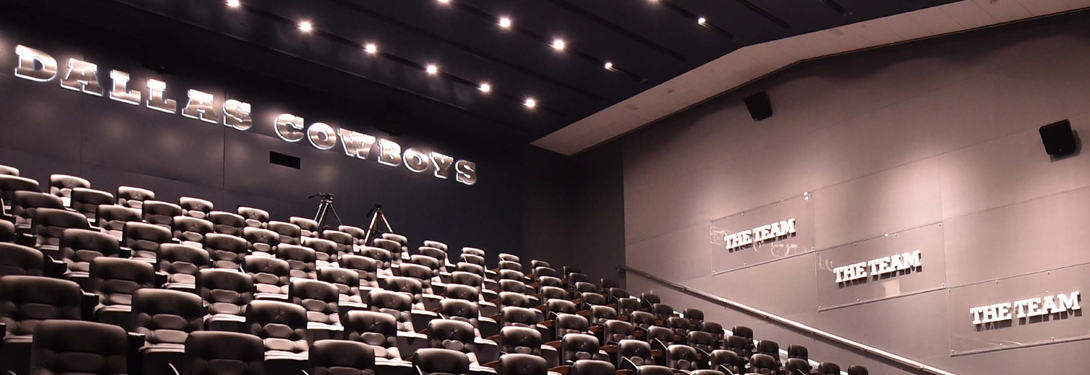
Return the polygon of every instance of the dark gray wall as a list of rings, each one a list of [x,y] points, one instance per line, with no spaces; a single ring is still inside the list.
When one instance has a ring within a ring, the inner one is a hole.
[[[1082,373],[1087,363],[1089,319],[1081,315],[993,330],[974,330],[970,306],[1086,289],[1090,284],[1085,271],[1090,260],[1084,227],[1090,207],[1090,159],[1085,154],[1053,161],[1046,155],[1036,128],[1066,118],[1083,137],[1090,133],[1090,74],[1085,73],[1090,56],[1090,16],[1086,12],[807,63],[691,109],[619,140],[623,150],[625,256],[628,265],[957,373],[974,374]],[[818,251],[941,222],[942,259],[925,259],[922,274],[937,276],[946,283],[932,291],[823,311],[817,251],[712,276],[709,222],[806,193],[814,193],[812,233]],[[809,345],[812,357],[846,364],[865,363],[875,373],[904,373],[842,350],[668,290],[635,275],[627,277],[630,292],[653,290],[674,307],[702,306],[711,320],[754,326],[758,338]],[[952,357],[950,351],[974,345],[1009,348],[1054,332],[1077,341]],[[751,120],[740,98],[763,89],[771,96],[776,115],[758,124]]]
[[[403,135],[392,136],[376,129],[370,115],[375,109],[313,87],[283,81],[261,72],[263,61],[240,62],[247,70],[188,53],[184,43],[176,43],[170,54],[155,57],[171,64],[170,74],[146,69],[148,36],[112,32],[40,12],[21,11],[16,7],[0,16],[0,134],[0,164],[11,165],[47,186],[49,174],[64,173],[89,178],[93,188],[114,192],[119,185],[143,186],[157,192],[157,199],[176,202],[181,195],[211,199],[219,210],[233,211],[238,204],[266,208],[275,220],[287,220],[289,216],[313,217],[318,203],[305,197],[320,191],[336,193],[335,206],[346,223],[366,227],[368,211],[374,203],[382,203],[394,230],[408,236],[414,247],[427,238],[446,242],[454,249],[472,245],[494,253],[522,253],[522,148],[407,126]],[[252,103],[255,126],[247,132],[229,128],[60,88],[58,80],[41,83],[14,77],[15,45],[22,44],[51,53],[63,68],[70,56],[98,64],[101,83],[108,88],[110,68],[130,72],[133,84],[153,77],[168,83],[168,95],[183,107],[186,90],[191,88],[216,94],[217,106],[227,96]],[[330,151],[319,151],[305,142],[287,143],[276,136],[272,129],[273,118],[283,112],[305,117],[308,124],[319,121],[396,141],[404,147],[418,147],[477,162],[480,180],[472,186],[433,177],[430,173],[413,173],[403,166],[391,167],[347,157],[339,144]],[[302,158],[302,169],[296,170],[268,163],[270,150]],[[450,255],[457,260],[458,249]]]

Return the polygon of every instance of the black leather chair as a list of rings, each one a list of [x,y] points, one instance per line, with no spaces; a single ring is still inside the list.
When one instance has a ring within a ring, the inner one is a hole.
[[[211,211],[206,218],[213,223],[213,229],[214,233],[230,235],[240,237],[244,236],[244,230],[247,226],[245,220],[242,216],[232,213],[221,211]]]
[[[809,360],[808,354],[808,350],[805,346],[799,345],[789,345],[787,349],[788,358],[796,358],[804,360]]]
[[[691,330],[703,330],[704,319],[704,315],[703,311],[698,309],[692,308],[686,308],[682,311],[682,315],[685,319],[689,320]]]
[[[573,365],[577,360],[598,359],[603,359],[601,355],[598,339],[590,335],[574,333],[570,333],[563,336],[560,349],[561,361],[562,365]],[[608,361],[608,355],[603,358]]]
[[[412,359],[413,364],[417,368],[421,375],[469,375],[470,371],[470,361],[466,354],[454,350],[435,348],[426,348],[417,350]]]
[[[13,199],[11,202],[11,207],[8,213],[12,216],[12,220],[16,227],[18,232],[26,232],[31,228],[35,212],[39,209],[56,209],[61,210],[65,209],[62,199],[55,196],[35,191],[20,190],[13,193]]]
[[[869,375],[869,371],[864,367],[859,365],[853,365],[849,367],[847,371],[848,375]]]
[[[537,355],[514,353],[509,353],[501,356],[498,361],[498,365],[496,369],[499,375],[547,375],[548,371],[548,367],[545,359]],[[585,374],[588,375],[614,375],[612,374]]]
[[[289,265],[289,273],[292,278],[316,279],[316,271],[317,267],[316,262],[316,254],[314,250],[306,247],[295,245],[290,245],[281,243],[276,250],[277,258],[286,261]]]
[[[733,335],[728,337],[724,344],[724,348],[733,351],[743,358],[749,358],[753,353],[753,347],[752,340],[742,337]]]
[[[308,359],[309,345],[307,339],[307,313],[302,306],[286,302],[266,300],[257,300],[250,303],[247,310],[247,324],[249,333],[262,339],[264,345],[266,362],[275,361],[275,365],[289,367],[298,366],[303,367]]]
[[[690,371],[699,369],[700,358],[697,351],[693,348],[686,345],[670,345],[665,352],[666,356],[666,366],[675,370]]]
[[[268,230],[275,232],[278,236],[279,242],[284,244],[297,245],[302,245],[301,230],[299,226],[291,223],[279,221],[268,221]]]
[[[15,275],[44,276],[46,272],[46,260],[44,255],[38,250],[33,248],[12,243],[0,243],[0,276]]]
[[[71,199],[73,189],[78,188],[90,188],[90,182],[83,178],[71,175],[57,174],[52,174],[49,179],[49,193],[63,199]]]
[[[167,281],[163,287],[170,289],[177,289],[189,291],[194,291],[197,271],[211,267],[211,260],[208,252],[201,248],[178,244],[164,244],[159,247],[157,262],[159,272],[166,275]]]
[[[102,232],[109,234],[120,241],[123,239],[123,230],[128,222],[133,222],[140,223],[140,211],[136,209],[119,205],[111,205],[106,204],[98,206],[97,210],[95,224],[99,227]]]
[[[245,240],[240,237],[226,234],[210,233],[204,236],[204,249],[208,252],[213,268],[227,269],[241,271],[243,259],[249,254],[249,245]]]
[[[415,332],[411,315],[412,303],[412,297],[408,294],[383,290],[377,290],[370,292],[367,298],[367,303],[368,307],[371,311],[389,314],[394,317],[397,322],[397,329],[401,332]]]
[[[394,264],[401,264],[402,256],[406,254],[406,247],[397,241],[385,239],[377,238],[372,241],[373,248],[381,249],[389,253],[389,259],[387,262]],[[362,247],[360,251],[363,251]],[[374,258],[378,259],[380,258],[376,257]]]
[[[100,205],[114,205],[116,202],[114,195],[104,191],[85,188],[73,188],[71,194],[70,207],[77,212],[81,213],[88,219],[90,224],[97,225],[98,209]]]
[[[132,331],[143,336],[145,344],[138,351],[140,367],[143,375],[176,375],[172,369],[181,368],[184,357],[186,339],[190,333],[203,330],[206,309],[201,298],[197,294],[173,290],[145,288],[137,290],[133,295],[132,312],[133,320]]]
[[[816,375],[839,375],[841,372],[840,368],[837,364],[830,362],[824,362],[819,365],[816,370]]]
[[[347,311],[345,307],[350,307],[354,309],[360,309],[364,308],[363,300],[360,289],[361,282],[358,273],[350,268],[319,268],[317,274],[320,281],[326,282],[335,286],[339,294],[339,300],[341,311]]]
[[[690,346],[705,354],[711,353],[716,347],[714,337],[709,333],[701,331],[690,331],[685,341]]]
[[[173,218],[171,222],[172,235],[174,239],[184,244],[196,247],[201,247],[204,241],[205,235],[213,232],[213,225],[210,221],[193,217],[179,215]]]
[[[196,279],[196,291],[208,307],[208,314],[204,319],[205,329],[210,330],[240,332],[244,329],[246,306],[254,299],[255,287],[252,277],[246,273],[222,269],[203,269],[198,272]]]
[[[90,268],[90,291],[98,296],[98,305],[94,310],[94,320],[98,322],[113,324],[127,329],[131,328],[132,320],[131,312],[132,296],[135,291],[145,288],[155,288],[158,284],[154,268],[150,263],[129,259],[105,257],[98,257],[91,261]]]
[[[290,217],[289,222],[298,226],[301,230],[301,237],[307,237],[318,238],[320,230],[317,221],[310,219],[299,217]]]
[[[292,303],[302,306],[306,310],[307,323],[306,327],[312,341],[331,338],[337,338],[343,330],[341,326],[338,304],[340,297],[337,287],[331,283],[309,279],[297,278],[290,281],[289,296]]]
[[[269,214],[267,211],[253,207],[239,206],[237,209],[237,213],[244,218],[248,227],[254,227],[265,228],[269,222]]]
[[[462,250],[462,254],[469,254],[482,257],[482,258],[486,256],[486,252],[483,250],[478,248],[472,247],[463,247]]]
[[[0,243],[14,243],[16,239],[16,232],[14,224],[8,220],[4,220],[0,219]]]
[[[119,186],[117,189],[117,204],[123,206],[137,209],[141,209],[144,201],[155,199],[155,194],[153,191],[146,189],[137,187],[123,186]]]
[[[745,369],[746,361],[733,351],[723,349],[719,349],[711,352],[709,356],[709,365],[711,369],[718,370],[723,373],[729,375],[733,374],[738,375],[743,374]],[[806,374],[810,373],[808,364],[806,367]],[[789,374],[792,375],[799,375],[797,374]]]
[[[788,358],[784,365],[784,370],[787,374],[792,375],[808,375],[813,368],[807,360],[796,358]]]
[[[265,351],[261,338],[255,335],[231,332],[200,331],[191,333],[186,340],[182,373],[188,375],[264,375],[264,359]]]
[[[560,338],[568,334],[587,334],[589,331],[589,323],[585,317],[575,314],[561,313],[556,316],[553,324],[554,330],[554,338]]]
[[[635,370],[643,366],[655,364],[652,348],[646,341],[626,339],[619,342],[617,355],[618,359],[617,368],[623,370]]]
[[[96,231],[81,229],[65,229],[62,233],[59,252],[60,260],[64,262],[67,270],[63,277],[69,280],[75,281],[85,290],[89,290],[90,267],[91,261],[99,257],[119,257],[121,252],[120,245],[116,238],[108,234]]]
[[[70,320],[49,320],[42,323],[34,330],[29,375],[75,374],[123,375],[128,374],[128,337],[124,330],[116,326],[98,323]]]
[[[477,354],[477,350],[475,342],[475,331],[473,326],[466,322],[454,320],[439,319],[430,321],[427,327],[428,346],[432,348],[439,348],[457,351],[465,354],[468,358],[471,365],[478,365]]]
[[[355,246],[367,246],[366,240],[367,232],[362,228],[353,226],[345,225],[339,225],[336,230],[347,233],[352,236],[355,241]]]
[[[378,268],[379,262],[371,258],[359,255],[346,254],[341,256],[338,262],[341,268],[351,270],[357,273],[360,282],[359,286],[366,288],[379,288],[378,277]]]
[[[777,359],[771,355],[758,353],[751,356],[749,363],[750,368],[749,371],[753,373],[773,375],[779,373],[780,366]]]
[[[139,222],[126,222],[123,227],[123,232],[121,246],[129,250],[133,258],[152,263],[157,262],[159,249],[162,244],[172,243],[172,235],[169,229],[159,226],[151,224]]]
[[[386,313],[369,311],[349,311],[343,321],[345,339],[364,343],[371,346],[378,361],[399,361],[403,359],[397,345],[397,338],[398,326],[395,316]]]
[[[690,331],[690,321],[684,318],[673,316],[675,317],[670,317],[665,321],[666,327],[671,329],[675,337],[673,341],[676,342],[684,342]]]
[[[86,218],[81,214],[76,212],[63,209],[40,208],[35,210],[33,222],[29,234],[33,236],[35,247],[42,251],[46,255],[56,259],[60,259],[60,240],[65,229],[78,229],[89,230],[90,227]]]
[[[182,215],[202,219],[206,219],[210,213],[214,209],[214,205],[211,201],[203,199],[191,197],[181,197],[179,200],[179,204],[182,209]]]
[[[632,317],[633,313],[638,312],[639,310],[640,302],[633,298],[618,298],[615,303],[618,311],[619,316]]]
[[[617,320],[607,320],[603,326],[602,333],[605,345],[618,345],[622,340],[635,339],[634,332],[634,326],[628,322]]]
[[[329,240],[318,238],[304,237],[303,246],[314,250],[316,267],[324,267],[337,266],[338,246],[335,242]]]
[[[551,267],[547,265],[543,265],[539,266],[534,266],[532,272],[532,276],[531,276],[533,280],[540,280],[541,277],[558,277],[558,271]]]
[[[142,203],[142,210],[141,219],[145,222],[163,227],[167,229],[171,229],[171,224],[175,217],[181,215],[182,210],[179,205],[163,201],[147,200]]]
[[[590,323],[596,325],[604,325],[607,321],[616,320],[618,316],[616,310],[609,306],[600,306],[596,305],[591,307],[589,311],[590,319]]]
[[[375,355],[372,347],[366,344],[354,341],[338,340],[321,340],[313,344],[309,353],[310,363],[313,368],[312,374],[317,375],[375,375],[376,371]]]
[[[569,375],[616,375],[616,367],[609,361],[584,359],[586,360],[579,360],[574,363],[569,371]]]
[[[243,270],[252,277],[255,285],[255,298],[260,299],[272,299],[287,300],[288,288],[290,280],[290,265],[284,260],[263,256],[251,255],[243,258]]]
[[[355,254],[355,249],[356,239],[350,234],[345,232],[334,230],[324,230],[319,238],[333,242],[335,245],[336,257],[345,254]]]
[[[249,245],[249,249],[253,255],[259,255],[272,257],[279,244],[279,236],[276,232],[258,227],[246,226],[243,230],[243,239],[247,241]]]
[[[0,347],[0,366],[17,374],[28,374],[33,334],[44,321],[80,320],[83,294],[76,283],[66,280],[34,276],[9,275],[0,277],[0,320],[6,328]]]

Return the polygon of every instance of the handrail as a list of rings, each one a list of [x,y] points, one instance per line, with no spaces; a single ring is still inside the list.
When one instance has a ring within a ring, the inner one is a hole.
[[[939,375],[955,375],[955,374],[935,367],[876,348],[827,332],[753,307],[671,281],[629,266],[622,266],[618,269],[625,272],[631,272],[637,275],[654,281],[680,291],[724,306],[732,309],[764,320],[768,322],[813,335],[821,339],[854,349],[878,358],[928,374]]]

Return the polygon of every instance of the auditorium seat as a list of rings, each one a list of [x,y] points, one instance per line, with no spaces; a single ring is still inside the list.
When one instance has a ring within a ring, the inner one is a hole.
[[[181,197],[179,200],[179,204],[182,209],[182,215],[185,216],[201,219],[206,219],[210,212],[214,209],[214,205],[211,201],[203,199],[191,197]]]
[[[411,298],[412,305],[409,307],[413,310],[426,310],[424,306],[423,287],[421,280],[415,278],[398,276],[385,277],[385,284],[383,288],[388,291],[403,293]]]
[[[241,237],[244,235],[244,230],[247,226],[244,218],[239,215],[233,213],[221,211],[210,211],[207,216],[207,220],[213,223],[213,232],[223,234]]]
[[[336,263],[338,255],[338,245],[333,241],[317,238],[304,237],[303,246],[314,250],[315,256],[315,263],[316,267],[338,267]]]
[[[403,255],[407,257],[408,253],[408,238],[402,235],[397,234],[393,233],[384,233],[381,235],[381,239],[392,241],[398,244],[400,248],[399,250],[388,249],[393,253],[399,256]],[[381,247],[373,240],[371,245]]]
[[[664,323],[668,321],[669,318],[674,316],[674,310],[671,306],[661,303],[657,303],[652,306],[651,313],[655,316],[656,320]]]
[[[752,341],[746,338],[732,335],[727,338],[722,346],[726,349],[734,352],[744,359],[747,359],[752,356]]]
[[[825,362],[820,364],[817,368],[815,372],[816,375],[840,375],[841,373],[840,367],[836,364],[831,362]]]
[[[516,255],[504,253],[500,253],[497,258],[501,261],[508,261],[517,263],[521,263],[520,258]]]
[[[617,366],[619,370],[637,370],[644,366],[655,365],[652,348],[648,343],[643,341],[626,339],[619,342],[617,355],[618,359],[618,364]]]
[[[160,226],[171,230],[171,226],[172,222],[176,216],[181,216],[181,207],[175,204],[162,201],[148,200],[143,202],[141,218],[144,222]]]
[[[666,367],[676,370],[686,371],[690,371],[698,369],[699,357],[698,352],[692,347],[685,345],[670,345],[666,351]]]
[[[634,332],[635,330],[633,325],[628,322],[617,320],[608,320],[603,325],[601,333],[604,345],[618,345],[621,340],[635,339]]]
[[[269,221],[270,216],[267,211],[257,208],[242,206],[237,206],[237,213],[245,219],[247,226],[252,227],[266,228],[267,224]]]
[[[557,287],[545,286],[539,288],[541,303],[548,304],[552,299],[570,301],[570,296],[567,291],[561,288]]]
[[[469,360],[471,366],[475,366],[479,365],[477,357],[477,350],[475,342],[475,331],[472,325],[463,321],[440,319],[429,322],[426,329],[428,340],[428,346],[431,348],[439,348],[457,351],[466,355]]]
[[[164,244],[159,247],[157,262],[158,271],[166,275],[167,281],[163,288],[184,290],[191,292],[195,290],[195,281],[197,272],[202,269],[210,268],[211,262],[208,252],[201,248],[178,244]]]
[[[869,371],[864,367],[859,365],[851,365],[847,370],[848,375],[869,375]]]
[[[264,346],[261,338],[253,335],[231,332],[218,332],[198,331],[189,335],[185,343],[185,350],[182,370],[182,374],[191,375],[264,375]]]
[[[14,224],[11,221],[0,219],[0,243],[14,243],[16,238],[16,233]]]
[[[346,225],[339,225],[337,228],[338,231],[346,233],[350,235],[354,240],[354,244],[357,246],[367,246],[366,238],[367,234],[366,230],[362,228],[354,226]]]
[[[204,249],[208,252],[213,268],[230,269],[230,270],[241,271],[243,258],[248,255],[248,244],[244,239],[232,235],[213,233],[209,233],[204,236]]]
[[[412,278],[420,281],[421,287],[421,294],[426,295],[436,295],[432,283],[437,271],[429,266],[413,263],[404,263],[399,267],[398,272],[399,276]],[[423,297],[418,295],[418,302],[425,302]],[[434,261],[434,258],[423,257],[423,258]],[[426,304],[427,307],[434,306]]]
[[[364,343],[371,346],[374,351],[376,359],[381,362],[388,361],[398,362],[403,359],[397,345],[397,334],[398,330],[396,318],[392,315],[386,313],[370,311],[349,311],[346,316],[343,324],[345,339]]]
[[[534,269],[540,267],[551,267],[551,265],[549,262],[541,260],[531,260],[530,264],[532,269]]]
[[[202,299],[195,294],[172,290],[145,288],[134,291],[132,307],[133,323],[132,332],[143,336],[145,344],[138,350],[141,374],[148,375],[175,375],[171,369],[181,368],[185,349],[184,345],[189,334],[203,329],[203,322],[206,312]]]
[[[658,349],[664,349],[668,346],[675,343],[675,337],[673,333],[669,328],[658,326],[650,326],[646,332],[646,338],[653,348]]]
[[[362,247],[360,253],[362,256],[370,258],[378,262],[378,273],[380,277],[385,276],[390,276],[393,259],[392,253],[384,249],[376,247]]]
[[[363,288],[379,288],[377,275],[379,262],[371,258],[359,255],[346,254],[341,256],[339,262],[340,267],[346,269],[356,272],[360,281],[359,287]],[[364,293],[361,297],[365,297]]]
[[[589,331],[589,324],[586,318],[579,315],[564,313],[558,313],[553,323],[554,331],[552,337],[559,339],[569,334],[587,334]]]
[[[16,176],[20,176],[20,172],[18,168],[13,167],[5,165],[0,165],[0,175]]]
[[[767,354],[760,353],[752,355],[752,356],[749,362],[749,372],[761,374],[775,374],[779,372],[780,367],[777,360],[774,357]]]
[[[265,367],[271,370],[266,373],[279,374],[299,374],[306,366],[306,362],[309,358],[309,344],[307,340],[307,312],[302,306],[286,302],[267,300],[255,300],[248,305],[246,316],[246,323],[249,333],[262,339],[265,352]]]
[[[736,336],[742,337],[750,341],[751,345],[754,338],[754,333],[752,329],[748,327],[744,326],[736,326],[731,329],[731,335]]]
[[[72,190],[76,188],[84,188],[88,189],[91,187],[89,181],[80,177],[62,174],[52,174],[49,179],[49,193],[60,198],[69,206]]]
[[[30,374],[39,375],[95,374],[100,375],[128,375],[128,338],[126,332],[119,327],[98,323],[70,320],[50,320],[42,322],[34,332],[32,348],[30,355]]]
[[[630,319],[633,324],[638,328],[646,330],[655,324],[655,316],[647,312],[640,311],[636,311],[631,313]]]
[[[742,374],[744,373],[746,361],[733,351],[722,349],[711,351],[709,358],[709,364],[712,369],[719,370],[725,374]],[[797,375],[799,374],[792,373],[788,375]],[[809,374],[809,370],[808,371],[804,374]]]
[[[306,237],[317,238],[319,235],[320,229],[317,221],[311,219],[300,217],[293,216],[289,218],[289,222],[298,226],[301,230],[301,236]]]
[[[532,279],[536,281],[540,280],[541,277],[546,276],[556,277],[557,273],[555,269],[545,266],[538,267],[534,267],[532,273]]]
[[[688,320],[684,318],[673,316],[675,317],[669,317],[666,321],[666,327],[670,329],[673,333],[675,337],[674,342],[680,342],[686,340],[683,338],[687,337],[690,331],[690,324]]]
[[[486,254],[484,250],[478,248],[470,247],[463,247],[462,249],[462,253],[463,255],[468,254],[478,256],[482,258],[486,257]]]
[[[34,246],[46,255],[54,259],[60,259],[60,241],[65,229],[74,229],[89,230],[90,226],[84,216],[76,212],[63,209],[42,208],[35,211],[33,223],[29,233],[33,238]]]
[[[89,290],[90,265],[92,260],[101,257],[121,257],[120,243],[114,237],[104,233],[85,229],[70,228],[63,231],[60,241],[59,260],[65,264],[66,270],[64,277],[77,283],[85,290]],[[122,258],[129,258],[126,253]]]
[[[397,265],[401,263],[403,259],[402,255],[405,254],[403,246],[395,241],[384,239],[374,239],[372,242],[374,246],[372,247],[364,247],[360,248],[361,253],[367,252],[367,249],[376,249],[384,251],[388,254],[380,258],[383,259],[383,263],[388,265],[384,268],[390,268],[390,265]],[[380,259],[376,255],[371,258]],[[408,258],[406,255],[404,258]]]
[[[787,349],[787,354],[788,358],[796,358],[809,361],[808,350],[805,346],[799,345],[789,345]]]
[[[321,233],[320,238],[330,241],[336,244],[335,250],[338,257],[343,254],[351,254],[355,253],[355,247],[356,239],[350,234],[345,232],[333,230],[326,230]]]
[[[123,233],[126,223],[133,222],[139,223],[141,212],[136,209],[118,205],[100,205],[97,210],[97,214],[95,223],[103,232],[111,235],[120,241],[123,237]],[[168,239],[171,233],[167,232]]]
[[[579,294],[589,292],[598,293],[598,288],[595,284],[588,282],[583,281],[579,281],[574,283],[572,289],[575,293]]]
[[[213,225],[210,221],[193,217],[183,216],[175,216],[171,222],[172,237],[183,244],[199,248],[203,246],[204,236],[209,233],[213,233]],[[150,207],[145,204],[145,208]]]
[[[592,292],[584,292],[579,295],[579,299],[581,303],[581,310],[589,310],[595,307],[604,306],[609,304],[606,297],[598,293]]]
[[[768,340],[760,340],[757,345],[754,353],[761,354],[765,354],[770,356],[775,359],[776,366],[779,367],[780,363],[780,349],[778,343],[774,341]]]
[[[459,259],[459,263],[465,262],[483,267],[487,267],[486,260],[483,256],[473,254],[469,254],[463,253]]]
[[[577,360],[571,367],[568,375],[616,375],[616,367],[610,362],[603,360]]]
[[[480,301],[480,296],[478,288],[459,283],[451,283],[453,284],[448,284],[444,296],[447,299],[463,300],[476,303]],[[477,276],[466,273],[458,273],[458,276],[464,275],[473,276]]]
[[[546,304],[547,320],[551,320],[560,314],[578,314],[578,309],[574,303],[570,301],[561,299],[551,299]]]
[[[651,293],[642,293],[640,299],[641,304],[640,309],[642,311],[652,312],[652,308],[654,304],[657,304],[662,302],[659,296]]]
[[[245,308],[254,299],[255,287],[252,277],[246,273],[222,269],[203,269],[198,272],[196,280],[196,291],[208,307],[208,314],[204,319],[204,327],[208,330],[241,332],[245,321]]]
[[[132,296],[135,291],[144,288],[156,288],[157,282],[154,267],[149,263],[136,260],[106,257],[99,257],[92,260],[90,266],[90,291],[98,296],[98,305],[94,310],[93,317],[95,321],[117,325],[129,330],[132,321],[131,310]]]
[[[432,258],[438,262],[440,271],[447,272],[446,266],[449,261],[447,252],[441,249],[428,247],[421,247],[418,249],[420,255]]]
[[[470,375],[470,359],[464,353],[454,350],[435,348],[419,349],[412,357],[412,362],[419,372],[419,375]]]
[[[114,195],[104,191],[97,190],[86,188],[74,188],[71,193],[70,206],[73,210],[82,214],[88,219],[90,224],[97,225],[98,211],[100,205],[114,205],[116,202]]]
[[[32,226],[34,217],[37,210],[42,209],[51,209],[64,210],[65,208],[60,198],[48,194],[32,191],[15,191],[14,198],[10,212],[13,217],[13,221],[16,227],[17,232],[28,232]]]
[[[589,313],[589,320],[592,325],[604,325],[608,321],[617,319],[617,315],[616,310],[609,306],[603,305],[595,305],[590,308]]]
[[[34,276],[9,275],[0,277],[0,320],[6,327],[0,347],[0,366],[5,369],[12,370],[17,374],[28,374],[33,336],[36,328],[45,321],[80,320],[83,303],[83,296],[78,285],[72,281]]]
[[[405,293],[397,292],[393,292],[386,290],[377,290],[370,292],[367,298],[367,305],[370,311],[386,313],[394,317],[397,323],[397,330],[400,332],[411,333],[416,332],[411,315],[412,303],[412,297]]]
[[[689,321],[690,325],[690,329],[695,330],[703,330],[704,318],[704,314],[701,310],[693,308],[685,308],[682,312],[681,316]]]
[[[313,369],[312,374],[317,375],[376,375],[375,353],[369,345],[360,342],[341,340],[323,340],[314,343],[309,352],[309,361]]]
[[[810,374],[813,368],[809,361],[797,358],[788,358],[784,365],[784,369],[787,374],[795,375],[802,374]],[[865,373],[862,375],[866,375]]]
[[[302,245],[301,230],[298,225],[291,223],[279,221],[269,221],[267,225],[268,230],[275,232],[278,236],[279,243],[294,245]]]
[[[539,356],[529,354],[513,353],[503,355],[499,358],[497,366],[497,371],[499,375],[547,375],[548,371],[548,367],[545,359]],[[584,374],[587,375],[614,375],[612,372],[608,374]]]
[[[428,247],[437,249],[441,250],[445,252],[448,250],[448,245],[444,243],[436,241],[430,240],[427,240],[423,241],[423,247]]]
[[[316,254],[314,250],[303,246],[282,244],[277,247],[276,252],[277,258],[286,261],[290,268],[290,276],[294,278],[316,279]]]
[[[3,212],[8,215],[12,214],[11,210],[15,199],[15,193],[21,191],[40,193],[40,184],[35,180],[15,175],[0,174],[0,201],[3,205]]]
[[[716,342],[716,346],[722,346],[723,341],[725,340],[725,335],[724,330],[721,324],[715,322],[711,322],[705,321],[703,324],[702,330],[711,334],[715,338]]]
[[[716,349],[716,342],[714,337],[709,333],[701,331],[689,331],[686,337],[685,342],[686,344],[700,351],[706,355]]]
[[[12,243],[0,243],[0,277],[4,276],[13,275],[43,276],[46,272],[46,261],[45,257],[39,250],[29,247]]]
[[[363,299],[360,289],[361,284],[358,273],[354,270],[345,268],[327,268],[318,268],[317,275],[318,280],[334,285],[339,293],[339,307],[342,315],[349,310],[364,308]]]
[[[287,300],[288,287],[290,280],[290,265],[284,260],[268,257],[250,255],[243,259],[243,270],[251,276],[255,285],[255,299],[274,299]]]
[[[336,286],[330,283],[316,280],[301,278],[293,278],[289,285],[289,298],[292,303],[302,306],[306,310],[308,339],[311,343],[322,339],[339,338],[343,329],[340,323],[340,313],[338,304],[340,299],[340,295]]]
[[[138,209],[141,209],[144,201],[155,199],[155,193],[150,190],[137,187],[123,186],[119,186],[117,189],[117,204],[127,207]]]
[[[279,235],[273,231],[256,227],[249,226],[243,229],[243,238],[248,242],[250,251],[255,255],[272,257],[275,250],[279,243]]]
[[[539,288],[550,287],[558,289],[563,290],[563,282],[560,278],[551,276],[541,276],[536,280]]]
[[[498,262],[498,270],[513,270],[521,272],[523,268],[521,263],[510,261],[506,261],[502,260]]]
[[[545,360],[548,367],[552,367],[559,366],[560,362],[559,351],[555,348],[545,345],[540,332],[534,328],[519,326],[508,326],[502,328],[499,333],[497,338],[501,354],[500,358],[514,353],[532,355],[541,357]]]
[[[638,308],[638,301],[635,301],[627,290],[620,288],[611,288],[607,290],[607,296],[611,304],[612,303],[618,303],[619,300],[624,299],[629,299],[637,303],[634,305]]]

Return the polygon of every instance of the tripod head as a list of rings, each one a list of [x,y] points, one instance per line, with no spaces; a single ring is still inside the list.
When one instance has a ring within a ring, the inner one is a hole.
[[[322,200],[329,200],[331,201],[333,199],[334,195],[333,193],[324,192],[320,192],[315,194],[308,197],[308,199],[312,199],[316,197],[318,197]]]

